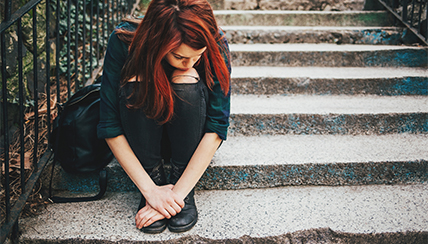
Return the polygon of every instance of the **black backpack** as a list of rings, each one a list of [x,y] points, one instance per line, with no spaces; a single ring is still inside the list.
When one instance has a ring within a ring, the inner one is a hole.
[[[51,136],[51,144],[54,151],[54,162],[52,168],[52,177],[54,171],[55,163],[59,162],[64,171],[71,174],[81,174],[99,171],[100,175],[99,181],[100,183],[100,192],[95,196],[91,197],[69,198],[51,197],[52,187],[52,178],[51,178],[49,190],[50,199],[54,202],[73,202],[90,201],[100,199],[105,193],[107,186],[107,174],[104,168],[113,159],[113,155],[105,140],[97,138],[96,130],[99,120],[100,98],[100,84],[94,84],[85,87],[77,92],[63,105],[59,107],[58,117],[55,119]]]

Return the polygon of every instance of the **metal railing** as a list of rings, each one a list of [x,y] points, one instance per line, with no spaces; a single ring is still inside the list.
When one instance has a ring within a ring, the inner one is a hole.
[[[4,243],[9,236],[13,242],[18,239],[18,219],[44,168],[51,159],[53,153],[49,146],[49,140],[56,104],[64,102],[78,89],[93,82],[102,67],[102,62],[109,35],[121,19],[132,12],[139,0],[30,0],[12,14],[12,5],[14,0],[5,0],[3,6],[3,20],[0,26],[1,50],[1,129],[2,142],[1,155],[2,172],[0,185],[2,217],[0,243]],[[19,110],[18,114],[19,119],[12,120],[11,112]],[[19,189],[12,189],[12,183],[19,182]],[[12,179],[11,174],[15,174],[17,179]],[[10,42],[14,37],[18,42]],[[29,86],[31,78],[34,85]],[[32,30],[28,31],[28,26],[32,26]],[[17,124],[18,129],[10,124]],[[24,34],[24,26],[28,32]],[[28,147],[29,142],[34,143]],[[12,84],[15,79],[16,85]]]
[[[428,7],[427,9],[428,0],[377,0],[403,24],[412,32],[426,45],[428,45],[428,27],[427,23],[428,13]]]

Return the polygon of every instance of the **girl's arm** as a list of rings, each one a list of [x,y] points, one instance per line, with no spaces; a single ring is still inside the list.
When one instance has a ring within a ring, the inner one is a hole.
[[[205,133],[197,148],[194,153],[189,162],[184,172],[175,185],[173,189],[174,192],[184,199],[187,195],[194,187],[201,177],[209,165],[215,153],[219,146],[222,141],[216,133]]]
[[[107,143],[118,161],[127,174],[131,179],[146,199],[147,202],[165,218],[169,218],[180,212],[182,207],[184,207],[184,197],[172,191],[172,185],[162,186],[158,186],[152,181],[150,177],[144,169],[129,145],[127,140],[124,135],[122,135],[115,137],[106,139]]]

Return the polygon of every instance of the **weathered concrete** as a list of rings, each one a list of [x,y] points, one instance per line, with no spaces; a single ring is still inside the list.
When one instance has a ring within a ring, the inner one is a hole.
[[[281,136],[266,136],[230,137],[217,152],[210,166],[197,185],[197,189],[232,189],[255,188],[296,185],[349,185],[407,183],[428,182],[428,135],[401,134],[399,135],[367,136],[351,136],[347,135],[333,136],[320,135],[306,136],[289,135]],[[73,192],[92,192],[96,190],[97,174],[79,176],[67,174],[57,166],[53,186],[57,191],[61,189]],[[137,191],[135,187],[118,163],[114,160],[107,168],[109,177],[108,190],[113,192],[122,191]],[[43,184],[48,186],[48,181]]]
[[[218,10],[214,12],[217,21],[220,26],[225,26],[229,25],[238,26],[367,26],[391,26],[392,20],[385,11],[356,11],[346,12],[324,11],[279,11],[274,10],[258,11],[245,11],[223,10]]]
[[[403,28],[389,27],[375,27],[371,28],[365,27],[307,27],[281,26],[276,26],[272,27],[266,26],[222,26],[222,28],[225,32],[229,43],[246,43],[250,44],[257,43],[325,43],[348,44],[355,44],[398,45],[402,43],[401,36],[403,32]]]
[[[274,95],[268,96],[244,95],[236,95],[231,98],[232,103],[231,108],[231,114],[268,115],[305,114],[323,115],[334,114],[347,114],[351,115],[366,114],[372,115],[381,114],[420,113],[428,113],[428,96],[399,96],[395,97],[383,96],[308,96],[301,95],[289,96]]]
[[[422,243],[427,240],[428,222],[426,213],[428,209],[428,184],[417,184],[413,185],[397,185],[393,186],[381,185],[342,187],[290,187],[248,190],[214,191],[196,191],[196,200],[200,219],[192,230],[179,234],[172,233],[167,230],[160,234],[155,235],[145,234],[135,228],[134,217],[139,200],[138,193],[124,193],[108,194],[105,199],[91,203],[57,204],[49,205],[39,216],[20,220],[22,234],[19,243],[140,243],[154,241],[168,243],[188,243],[194,241],[201,243],[265,243],[279,241],[286,243],[298,243],[310,240],[316,243],[341,243],[345,241],[371,243],[370,241],[388,241],[388,243]]]
[[[266,10],[326,10],[324,11],[332,10],[336,11],[357,10],[362,10],[364,5],[364,1],[358,0],[356,1],[332,0],[270,0],[224,0],[224,9],[249,10],[259,9]]]
[[[299,94],[314,95],[419,95],[428,95],[428,70],[425,68],[362,68],[298,67],[268,67],[242,66],[240,67],[233,67],[232,78],[232,94],[255,95],[272,95],[276,94],[287,95]]]
[[[398,46],[364,45],[346,45],[324,44],[231,44],[230,46],[232,57],[232,66],[274,66],[297,67],[308,66],[331,67],[428,67],[428,48]]]

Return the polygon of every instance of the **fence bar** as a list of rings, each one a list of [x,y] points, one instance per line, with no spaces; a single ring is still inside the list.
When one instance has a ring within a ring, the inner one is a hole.
[[[421,33],[421,29],[422,17],[422,12],[423,8],[422,5],[419,7],[418,18],[417,30],[420,34]]]
[[[89,39],[90,49],[89,53],[90,61],[89,59],[90,66],[90,70],[89,74],[92,74],[93,68],[93,60],[92,56],[93,50],[93,25],[92,23],[94,15],[93,6],[93,0],[90,0],[90,32]]]
[[[55,67],[56,75],[56,79],[57,89],[60,90],[60,52],[61,48],[60,37],[59,29],[60,23],[60,0],[56,0],[56,24],[55,28],[56,40],[55,39],[56,46],[55,44],[56,52],[55,50],[56,56],[56,60],[55,58],[56,64],[56,69]],[[48,127],[49,136],[50,134],[50,127]],[[48,85],[46,89],[50,89],[50,85]],[[49,102],[49,106],[47,107],[50,107],[50,97],[48,100]],[[50,82],[50,78],[48,78],[48,82]],[[49,116],[50,118],[50,114],[48,114]],[[47,120],[50,121],[50,119]],[[47,137],[50,138],[50,136]],[[60,98],[59,96],[58,99]]]
[[[17,27],[18,35],[18,73],[19,95],[19,101],[20,121],[19,125],[20,137],[20,166],[21,176],[25,175],[25,153],[24,130],[24,100],[23,69],[23,56],[22,49],[23,45],[22,36],[22,26],[21,19],[19,19],[17,24],[18,28]],[[21,177],[21,192],[25,192],[25,177]]]
[[[67,75],[67,89],[68,99],[70,98],[71,90],[71,0],[67,0]],[[58,92],[57,97],[59,102],[61,102],[60,99],[60,82],[61,81],[57,80],[57,87]]]
[[[410,26],[413,26],[414,16],[415,2],[415,0],[413,0],[412,3],[411,11],[410,16]]]
[[[83,53],[82,62],[82,84],[84,85],[86,82],[86,60],[86,36],[87,32],[86,27],[86,19],[87,5],[86,0],[83,0],[83,34],[82,55]]]
[[[79,81],[78,77],[79,73],[78,68],[78,59],[79,55],[78,48],[78,38],[79,40],[78,31],[79,23],[78,19],[79,7],[79,2],[81,1],[76,1],[75,12],[75,51],[74,55],[75,61],[75,72],[74,76],[75,82],[75,90],[78,90],[79,86]]]
[[[37,24],[36,26],[37,18],[37,7],[35,6],[32,11],[33,21],[33,62],[34,96],[33,98],[34,102],[34,144],[33,165],[35,167],[37,167],[37,163],[38,143],[38,136],[39,131],[38,126],[38,71],[38,63],[37,56],[38,58],[37,39]]]
[[[403,22],[407,22],[407,17],[408,13],[407,8],[408,4],[408,0],[402,0],[402,7],[403,5],[402,12],[402,18]]]
[[[10,20],[11,14],[11,0],[7,0],[5,1],[4,16],[4,20],[6,21]]]
[[[5,221],[6,223],[10,222],[10,211],[11,207],[10,198],[10,189],[9,166],[9,133],[7,117],[8,113],[7,102],[7,90],[6,67],[6,62],[5,58],[6,54],[6,46],[5,33],[1,32],[0,38],[1,46],[1,55],[2,63],[1,67],[2,73],[2,90],[3,102],[2,100],[3,122],[4,144],[3,148],[5,169],[4,171],[5,177],[5,206],[6,210],[5,217]]]
[[[100,64],[99,60],[100,58],[100,46],[99,42],[100,40],[99,36],[100,32],[99,21],[100,12],[99,3],[97,0],[96,5],[96,10],[97,14],[96,23],[96,34],[97,32],[96,39],[96,56],[97,68]]]

